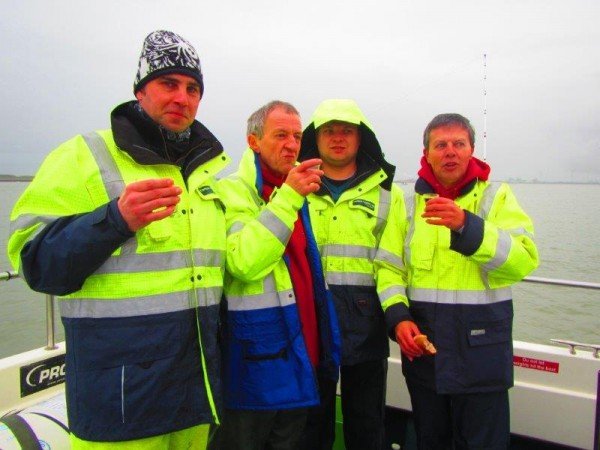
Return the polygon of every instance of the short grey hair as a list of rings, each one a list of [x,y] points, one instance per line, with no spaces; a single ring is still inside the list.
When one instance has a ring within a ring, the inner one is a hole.
[[[259,138],[263,138],[264,127],[267,117],[274,109],[281,108],[287,113],[296,115],[300,117],[298,110],[292,105],[290,103],[278,100],[274,100],[263,106],[251,114],[247,121],[247,135],[255,135]]]
[[[424,148],[427,149],[429,144],[431,131],[437,128],[448,126],[459,126],[468,132],[471,147],[474,147],[475,141],[475,131],[468,119],[461,115],[456,113],[447,113],[443,114],[440,114],[434,117],[429,123],[425,129],[423,135],[423,140]]]

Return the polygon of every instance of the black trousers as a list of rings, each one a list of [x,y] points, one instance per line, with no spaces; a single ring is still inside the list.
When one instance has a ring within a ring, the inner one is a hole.
[[[237,410],[227,409],[222,418],[222,423],[219,427],[211,426],[208,448],[210,450],[298,450],[302,433],[306,422],[308,412],[307,408],[271,411]]]
[[[384,435],[384,419],[387,365],[387,359],[375,360],[348,366],[340,366],[340,383],[345,449],[350,450],[382,450]],[[310,409],[306,427],[302,440],[302,450],[331,450],[335,440],[336,388],[336,383],[330,380],[319,379],[319,385],[321,405]]]
[[[510,440],[510,418],[508,394],[507,390],[498,392],[448,395],[438,394],[434,391],[417,384],[412,383],[407,380],[408,389],[410,394],[417,437],[417,443],[419,450],[471,449],[504,450],[508,448]]]

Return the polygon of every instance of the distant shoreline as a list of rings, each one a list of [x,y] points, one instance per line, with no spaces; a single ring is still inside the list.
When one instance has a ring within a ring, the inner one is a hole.
[[[599,185],[600,181],[581,181],[577,182],[565,181],[551,181],[529,180],[516,180],[512,179],[506,180],[499,180],[493,179],[489,181],[496,182],[505,182],[509,184],[557,184],[580,185]],[[410,184],[414,184],[417,180],[404,180],[398,179],[393,182],[405,185]]]
[[[596,185],[600,184],[600,181],[587,181],[589,182],[582,181],[578,182],[564,181],[551,181],[529,180],[518,180],[511,179],[507,180],[491,180],[494,181],[502,181],[511,184],[558,184],[581,185]],[[20,176],[0,174],[0,182],[30,182],[34,177],[30,175],[24,175]],[[402,179],[398,179],[393,181],[403,185],[412,184],[417,180],[413,179],[404,180]]]
[[[10,175],[0,175],[0,182],[30,182],[33,178],[33,176],[27,175],[20,176]]]

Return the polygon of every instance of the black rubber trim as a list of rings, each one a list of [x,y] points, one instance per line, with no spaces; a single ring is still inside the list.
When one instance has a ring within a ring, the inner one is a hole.
[[[36,435],[27,422],[21,417],[17,415],[10,415],[0,419],[0,423],[4,423],[12,432],[23,450],[43,450]]]

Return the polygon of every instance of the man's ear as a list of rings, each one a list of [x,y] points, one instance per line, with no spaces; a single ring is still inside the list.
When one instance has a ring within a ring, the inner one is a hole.
[[[427,148],[423,148],[423,155],[424,155],[427,162],[429,162],[428,159],[428,157],[429,153]]]
[[[249,146],[255,153],[259,154],[260,152],[258,140],[257,136],[254,134],[251,134],[247,135],[247,142]]]
[[[135,94],[136,99],[140,102],[143,96],[143,92],[144,88],[138,90]]]

